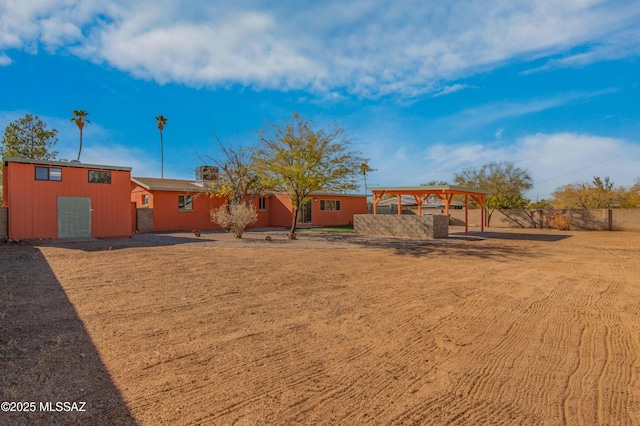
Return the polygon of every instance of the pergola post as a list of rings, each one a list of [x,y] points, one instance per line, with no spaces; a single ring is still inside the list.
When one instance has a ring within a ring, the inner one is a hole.
[[[485,220],[485,211],[484,200],[484,196],[480,196],[481,214],[482,219],[481,224],[481,232],[484,232]]]
[[[465,234],[468,234],[468,194],[465,194]]]
[[[422,201],[420,196],[416,195],[413,196],[417,204],[418,208],[418,216],[422,216]]]
[[[380,193],[376,191],[372,191],[374,196],[373,207],[373,214],[376,215],[377,213],[377,206],[382,197],[384,193],[385,192]]]
[[[402,205],[401,194],[399,194],[397,195],[398,201],[398,213],[396,214],[401,215],[402,213]]]

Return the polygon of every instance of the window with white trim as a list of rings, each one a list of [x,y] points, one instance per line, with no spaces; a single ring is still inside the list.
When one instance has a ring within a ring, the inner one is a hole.
[[[143,196],[142,194],[142,205],[149,205],[149,196],[148,194],[144,194]]]
[[[323,211],[339,211],[340,209],[340,200],[320,200],[320,210]]]
[[[179,211],[192,211],[193,209],[193,201],[192,196],[188,195],[179,195],[178,198],[178,207]]]

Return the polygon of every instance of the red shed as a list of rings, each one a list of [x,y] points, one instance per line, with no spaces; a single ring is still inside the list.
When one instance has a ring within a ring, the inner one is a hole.
[[[131,236],[131,210],[130,197],[131,191],[130,168],[69,162],[49,161],[5,157],[3,161],[3,203],[8,209],[8,237],[14,239],[90,237],[101,238]]]

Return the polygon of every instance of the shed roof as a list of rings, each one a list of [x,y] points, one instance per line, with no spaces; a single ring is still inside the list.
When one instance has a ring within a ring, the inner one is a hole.
[[[81,168],[105,170],[118,171],[132,171],[131,167],[114,166],[108,165],[87,164],[74,161],[68,162],[64,161],[46,160],[41,160],[13,157],[3,157],[3,163],[6,164],[10,162],[15,163],[31,164],[49,166],[71,167],[76,168]]]

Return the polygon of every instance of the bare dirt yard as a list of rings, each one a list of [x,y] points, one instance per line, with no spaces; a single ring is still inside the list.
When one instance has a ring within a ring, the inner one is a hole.
[[[564,232],[548,230],[491,230],[466,236],[454,231],[449,239],[429,241],[366,237],[358,235],[302,232],[298,241],[286,241],[284,231],[249,232],[241,242],[224,233],[147,235],[118,240],[0,244],[0,376],[3,401],[14,402],[0,413],[0,424],[347,424],[640,425],[640,232]]]

